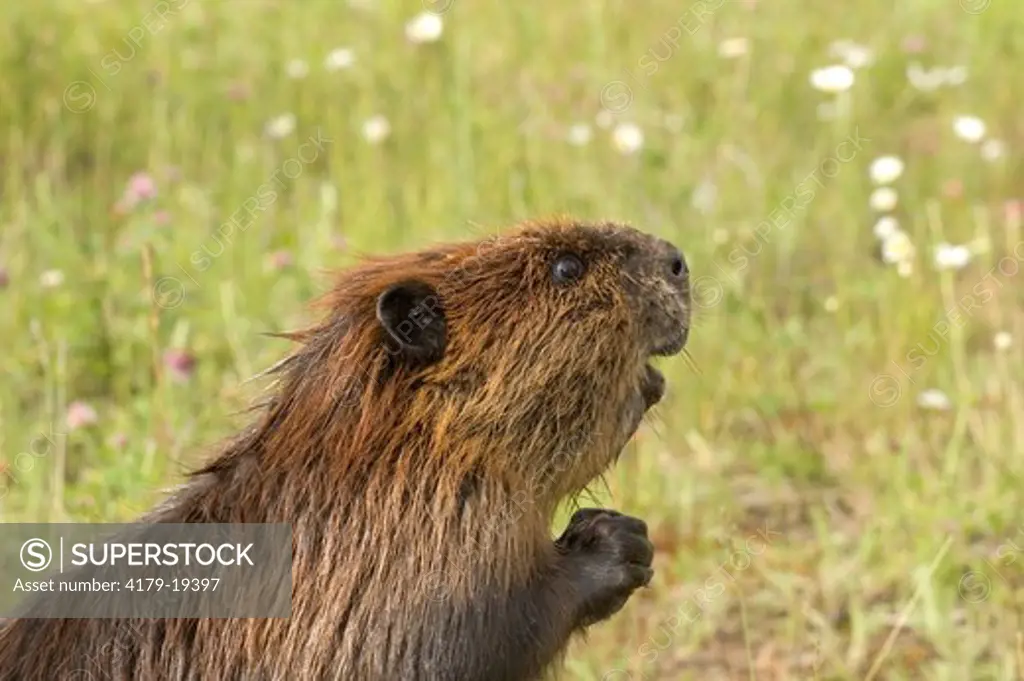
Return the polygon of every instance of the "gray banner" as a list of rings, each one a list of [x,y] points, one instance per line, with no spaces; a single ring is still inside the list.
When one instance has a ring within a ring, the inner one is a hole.
[[[292,578],[291,570],[292,534],[289,524],[0,524],[0,617],[65,618],[263,618],[290,617]]]

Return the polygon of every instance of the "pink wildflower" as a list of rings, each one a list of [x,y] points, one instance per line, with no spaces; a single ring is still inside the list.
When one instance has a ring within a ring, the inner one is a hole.
[[[179,349],[171,349],[164,352],[163,361],[169,375],[175,380],[179,382],[183,382],[188,381],[194,371],[196,361],[194,357],[186,351]]]
[[[95,424],[98,420],[98,415],[94,408],[82,401],[74,401],[69,406],[67,410],[66,419],[69,429],[74,430],[86,427]]]

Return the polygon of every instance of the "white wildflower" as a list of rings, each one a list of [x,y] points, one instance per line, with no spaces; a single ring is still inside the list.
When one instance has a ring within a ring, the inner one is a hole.
[[[866,46],[847,40],[840,40],[832,43],[829,47],[829,53],[832,57],[843,60],[846,65],[853,69],[858,69],[871,65],[874,60],[874,56],[871,50]]]
[[[837,93],[845,91],[851,88],[855,78],[854,73],[847,65],[833,65],[812,71],[810,78],[811,86],[822,92]]]
[[[996,350],[1000,351],[1004,351],[1010,348],[1012,344],[1012,335],[1008,332],[1003,331],[995,334],[993,340],[993,344]]]
[[[269,121],[266,126],[266,134],[275,139],[279,139],[288,136],[295,130],[296,124],[296,117],[292,113],[287,113],[274,118]]]
[[[718,53],[720,57],[727,58],[737,58],[748,54],[749,50],[749,42],[747,38],[743,37],[736,37],[723,40],[718,47]]]
[[[354,52],[348,48],[338,48],[331,51],[327,56],[325,60],[325,68],[329,71],[336,71],[350,68],[354,65],[355,59]]]
[[[951,67],[941,72],[946,84],[952,86],[961,85],[967,80],[967,70],[965,66],[959,65],[957,66]]]
[[[43,272],[40,276],[40,284],[45,288],[56,288],[63,284],[65,278],[62,271],[55,269],[51,269]]]
[[[423,12],[415,17],[406,24],[405,29],[406,36],[409,41],[418,44],[438,41],[443,31],[443,21],[440,15],[427,12]]]
[[[869,169],[869,173],[872,180],[875,184],[882,185],[890,184],[902,175],[904,168],[904,162],[898,157],[889,155],[877,158],[873,161]]]
[[[636,124],[624,122],[616,125],[613,131],[613,144],[618,151],[623,154],[632,154],[636,152],[643,146],[644,138],[643,132]]]
[[[969,248],[963,245],[954,245],[946,243],[941,243],[936,247],[934,259],[936,267],[940,269],[960,269],[967,265],[971,258],[972,254]]]
[[[986,161],[994,162],[1004,156],[1005,152],[1005,144],[1001,140],[989,138],[985,140],[981,145],[980,149],[981,155]]]
[[[824,309],[828,312],[833,313],[837,311],[839,307],[839,303],[838,299],[834,296],[829,296],[824,302]]]
[[[900,229],[882,240],[882,257],[884,261],[889,264],[895,264],[912,260],[915,253],[915,249],[908,235]]]
[[[597,113],[595,118],[595,122],[598,127],[602,129],[610,129],[614,122],[614,115],[606,109],[603,109]]]
[[[927,92],[933,91],[942,85],[945,79],[945,73],[940,69],[925,70],[918,62],[911,62],[907,67],[906,72],[906,76],[911,85],[916,89],[920,91]]]
[[[945,411],[950,409],[952,405],[949,397],[943,391],[936,389],[928,389],[921,392],[918,396],[917,403],[919,407],[930,410]]]
[[[703,214],[708,214],[717,206],[718,190],[715,184],[708,180],[702,180],[695,189],[691,197],[691,203],[697,211]]]
[[[942,86],[950,87],[961,85],[967,80],[967,68],[960,65],[946,68],[942,67],[937,67],[925,70],[919,62],[914,61],[907,66],[906,75],[909,82],[918,90],[928,92],[933,91]]]
[[[375,115],[364,122],[362,129],[362,133],[365,140],[372,144],[377,144],[383,141],[390,135],[391,129],[389,122],[383,115]]]
[[[872,193],[869,198],[869,204],[872,209],[879,212],[885,212],[893,210],[898,202],[898,195],[896,191],[889,187],[878,187]]]
[[[847,66],[854,69],[860,69],[871,65],[874,61],[874,55],[868,47],[854,44],[848,47],[846,52],[842,57]]]
[[[592,140],[592,131],[589,125],[585,123],[576,123],[569,127],[566,135],[568,143],[574,146],[585,146]]]
[[[289,78],[296,79],[300,79],[305,78],[309,71],[308,63],[300,59],[293,59],[288,62],[286,66],[286,72]]]
[[[959,116],[953,121],[953,126],[955,134],[962,139],[968,142],[974,143],[979,141],[984,137],[986,130],[986,126],[982,120],[973,116]]]
[[[879,218],[873,229],[874,236],[880,240],[884,240],[889,238],[896,234],[900,229],[897,219],[891,216],[886,215]]]

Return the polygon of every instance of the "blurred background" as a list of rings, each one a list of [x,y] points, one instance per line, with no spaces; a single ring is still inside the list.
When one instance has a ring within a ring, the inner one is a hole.
[[[570,652],[568,678],[628,681],[643,679],[1024,679],[1022,624],[1022,317],[1024,16],[1015,3],[985,0],[831,3],[806,0],[585,1],[580,3],[342,0],[38,0],[0,8],[0,475],[0,521],[129,520],[250,418],[243,413],[262,386],[245,382],[288,352],[288,343],[261,334],[298,328],[313,319],[306,304],[359,255],[422,248],[443,240],[484,238],[523,219],[570,213],[581,218],[622,220],[671,239],[686,251],[695,281],[692,362],[665,360],[671,392],[594,499],[647,519],[658,548],[655,585]]]

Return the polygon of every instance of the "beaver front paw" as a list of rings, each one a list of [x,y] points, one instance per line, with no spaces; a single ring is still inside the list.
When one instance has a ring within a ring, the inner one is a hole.
[[[573,515],[567,528],[555,543],[562,555],[565,569],[580,600],[578,615],[580,626],[587,626],[607,618],[619,611],[637,588],[648,584],[652,576],[653,546],[647,536],[647,526],[642,520],[604,509],[581,509]]]

